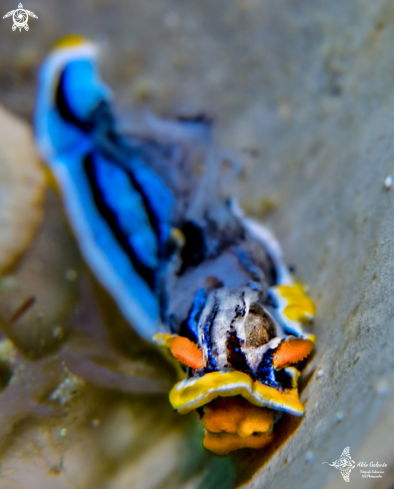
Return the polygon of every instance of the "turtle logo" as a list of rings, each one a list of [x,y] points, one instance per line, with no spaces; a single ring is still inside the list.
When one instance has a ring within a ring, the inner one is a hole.
[[[343,478],[346,482],[349,482],[349,478],[351,470],[355,468],[355,462],[351,459],[350,452],[350,448],[346,447],[343,451],[339,459],[332,463],[328,463],[329,465],[334,467],[340,471]],[[326,461],[322,463],[327,463]]]
[[[18,8],[9,12],[3,16],[3,19],[13,16],[13,22],[12,30],[14,31],[18,28],[21,33],[23,27],[27,32],[29,29],[28,22],[29,16],[38,19],[37,15],[32,12],[28,10],[24,9],[22,3],[19,3]]]

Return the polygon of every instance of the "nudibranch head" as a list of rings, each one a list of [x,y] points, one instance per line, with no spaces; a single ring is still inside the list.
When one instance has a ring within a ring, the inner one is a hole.
[[[284,411],[297,416],[302,416],[304,412],[304,408],[298,396],[297,386],[298,372],[295,368],[290,368],[285,370],[292,380],[292,385],[287,389],[280,390],[253,379],[248,375],[242,372],[236,371],[221,371],[208,373],[200,377],[193,377],[182,381],[176,384],[172,389],[170,393],[170,401],[175,410],[183,414],[199,408],[219,397],[226,397],[241,396],[252,404],[261,407],[266,407],[280,411]]]
[[[156,335],[155,340],[160,344],[168,347],[173,357],[181,363],[187,372],[187,378],[176,384],[170,392],[170,401],[174,409],[183,415],[195,410],[200,414],[205,430],[204,447],[218,454],[225,454],[233,450],[246,447],[263,447],[272,440],[274,423],[283,412],[302,417],[305,408],[299,398],[297,383],[299,372],[295,367],[311,353],[315,340],[312,335],[287,334],[257,289],[247,286],[234,290],[219,288],[204,295],[199,291],[187,323],[189,327],[189,338],[172,335]],[[283,294],[286,298],[286,306],[291,305],[312,312],[312,303],[297,285],[293,289],[284,289]]]

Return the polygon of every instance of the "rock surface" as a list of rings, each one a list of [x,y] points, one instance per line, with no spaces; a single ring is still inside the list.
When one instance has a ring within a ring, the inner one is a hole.
[[[0,225],[0,273],[13,264],[17,258],[29,245],[38,226],[41,222],[43,217],[43,207],[46,183],[44,169],[35,146],[31,129],[27,124],[19,120],[9,112],[0,107]]]
[[[317,304],[316,334],[318,339],[316,353],[305,374],[302,398],[306,405],[306,414],[302,422],[288,421],[271,453],[252,451],[235,456],[239,466],[238,484],[251,488],[280,488],[284,487],[321,488],[330,477],[342,483],[341,475],[323,462],[334,462],[348,445],[354,460],[375,459],[376,435],[367,435],[389,400],[393,385],[394,351],[393,259],[394,189],[384,187],[385,178],[394,173],[394,70],[394,7],[389,0],[316,1],[198,0],[181,3],[174,0],[118,2],[117,6],[106,0],[54,3],[36,0],[31,8],[40,18],[31,22],[29,33],[12,32],[10,24],[0,32],[0,102],[29,119],[34,101],[34,74],[37,64],[60,35],[76,31],[102,42],[104,75],[117,95],[120,108],[147,106],[160,113],[192,113],[204,111],[216,117],[218,138],[223,145],[240,153],[243,164],[242,179],[232,186],[245,208],[258,217],[264,217],[282,242],[288,262],[295,265],[297,275],[310,286],[310,292]],[[394,449],[388,442],[383,461],[394,467]],[[378,427],[382,437],[392,437],[392,419],[386,413],[387,431]],[[362,483],[359,470],[353,470],[350,481]],[[375,487],[373,481],[365,481],[365,488]]]

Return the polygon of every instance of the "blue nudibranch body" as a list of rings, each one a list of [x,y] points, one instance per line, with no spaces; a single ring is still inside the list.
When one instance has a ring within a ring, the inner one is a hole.
[[[316,338],[303,330],[314,317],[315,307],[302,285],[294,280],[283,261],[280,247],[268,230],[245,216],[232,200],[222,197],[218,191],[222,158],[212,139],[210,122],[203,117],[165,121],[148,114],[135,123],[132,133],[118,129],[111,105],[111,92],[98,76],[96,46],[79,36],[70,36],[56,45],[41,67],[35,117],[36,139],[41,153],[57,179],[67,214],[85,259],[101,282],[115,299],[124,315],[140,335],[165,347],[184,369],[184,378],[170,391],[170,402],[182,415],[196,409],[205,428],[204,446],[215,453],[224,454],[241,447],[263,447],[274,438],[274,426],[282,412],[301,417],[304,411],[297,389],[298,365],[312,350]]]

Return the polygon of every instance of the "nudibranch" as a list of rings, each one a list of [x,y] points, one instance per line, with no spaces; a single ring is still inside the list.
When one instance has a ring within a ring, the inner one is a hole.
[[[97,49],[91,42],[78,36],[72,36],[60,42],[47,57],[40,71],[35,123],[37,145],[59,184],[67,214],[85,259],[101,282],[117,302],[122,313],[140,335],[161,345],[178,365],[183,378],[170,390],[170,403],[181,414],[197,411],[205,430],[203,446],[215,453],[223,455],[240,448],[261,448],[275,437],[275,425],[284,413],[301,417],[304,412],[297,385],[301,363],[312,351],[316,338],[308,332],[316,308],[302,285],[293,278],[284,262],[279,244],[266,228],[244,216],[234,201],[219,193],[223,156],[212,140],[211,122],[203,116],[165,120],[147,114],[132,121],[129,129],[121,128],[114,115],[110,91],[100,79],[97,70]]]

